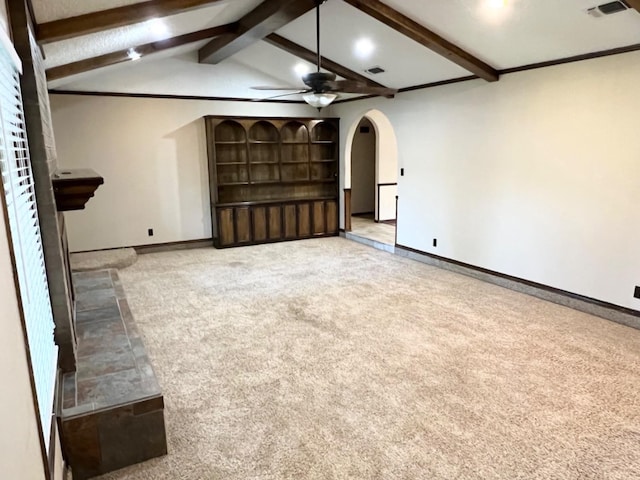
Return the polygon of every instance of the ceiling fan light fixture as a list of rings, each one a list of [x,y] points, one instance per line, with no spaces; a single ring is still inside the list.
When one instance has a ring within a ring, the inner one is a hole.
[[[316,93],[310,92],[302,95],[302,96],[306,103],[316,108],[322,108],[326,107],[332,103],[338,96],[337,94],[329,93]]]

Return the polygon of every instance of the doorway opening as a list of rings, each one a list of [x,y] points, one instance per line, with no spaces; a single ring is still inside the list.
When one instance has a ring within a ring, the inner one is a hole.
[[[353,138],[351,154],[351,209],[352,217],[357,217],[375,221],[376,206],[376,133],[372,123],[368,118],[364,117],[359,123]]]
[[[397,154],[397,144],[394,130],[386,116],[377,110],[370,110],[352,125],[347,143],[347,158],[350,162],[347,171],[348,175],[345,181],[345,228],[348,237],[355,240],[364,239],[390,247],[395,247],[396,231],[396,210],[398,163]]]

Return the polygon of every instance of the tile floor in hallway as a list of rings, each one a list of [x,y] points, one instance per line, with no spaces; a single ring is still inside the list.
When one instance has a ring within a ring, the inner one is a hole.
[[[395,245],[395,226],[384,223],[376,223],[374,220],[357,216],[352,216],[352,228],[351,233],[355,235],[379,242],[388,245]]]

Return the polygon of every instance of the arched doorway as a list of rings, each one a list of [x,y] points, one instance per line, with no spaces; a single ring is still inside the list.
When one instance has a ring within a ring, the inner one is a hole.
[[[376,135],[374,126],[368,118],[363,117],[358,125],[352,142],[351,159],[351,212],[352,216],[357,216],[374,220],[376,212]]]
[[[380,110],[370,110],[362,115],[354,122],[349,130],[346,141],[345,190],[345,230],[378,241],[384,240],[386,244],[395,244],[396,199],[397,193],[398,160],[396,135],[389,119]]]

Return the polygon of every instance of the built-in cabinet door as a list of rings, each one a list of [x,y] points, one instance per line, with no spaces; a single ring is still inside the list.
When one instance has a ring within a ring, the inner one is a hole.
[[[251,243],[251,223],[250,212],[249,207],[238,207],[235,212],[236,216],[236,243],[240,244],[245,243]]]
[[[267,207],[258,206],[252,208],[253,226],[253,242],[262,242],[266,241],[268,237],[267,228],[268,228],[267,221]]]
[[[282,238],[282,206],[272,206],[268,208],[269,216],[269,231],[268,236],[269,240],[278,240]]]
[[[325,202],[323,201],[314,201],[313,204],[313,235],[322,235],[326,233],[326,225]]]
[[[311,207],[309,203],[302,203],[297,205],[298,215],[298,233],[300,237],[309,237],[311,234]]]
[[[334,234],[338,233],[338,226],[339,222],[338,217],[338,210],[336,201],[326,201],[326,234]]]
[[[283,209],[284,221],[284,239],[294,239],[298,237],[297,230],[297,224],[296,205],[284,205]]]
[[[216,246],[221,247],[265,242],[336,234],[338,230],[338,218],[337,201],[319,201],[299,202],[289,204],[225,207],[217,208],[218,230],[218,236]]]
[[[234,208],[222,208],[218,210],[218,241],[221,246],[227,246],[235,244],[234,225]]]

